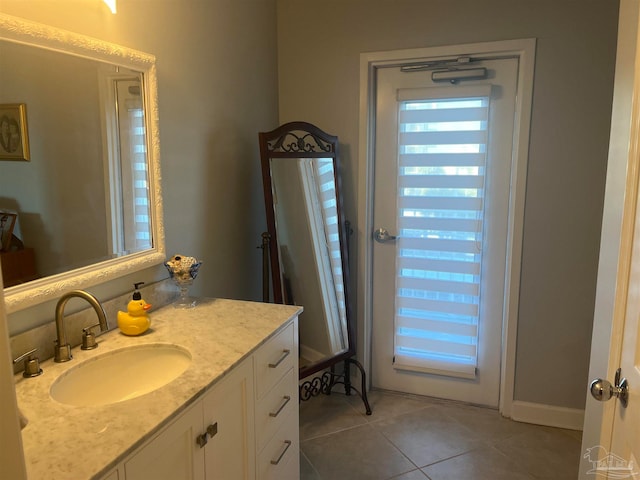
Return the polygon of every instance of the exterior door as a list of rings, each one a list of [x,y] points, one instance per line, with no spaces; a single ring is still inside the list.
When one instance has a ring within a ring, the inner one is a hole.
[[[481,78],[438,81],[433,70],[403,69],[399,66],[378,69],[376,81],[376,128],[375,153],[373,274],[372,381],[374,387],[465,401],[497,407],[499,400],[509,224],[509,207],[518,67],[518,57],[473,62],[473,67]]]

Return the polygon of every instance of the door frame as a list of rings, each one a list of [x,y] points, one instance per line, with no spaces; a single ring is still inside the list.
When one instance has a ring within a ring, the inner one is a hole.
[[[377,69],[415,62],[436,57],[455,58],[463,52],[476,58],[515,56],[519,58],[513,149],[509,209],[507,257],[507,277],[505,281],[505,298],[503,314],[501,372],[499,410],[504,416],[511,416],[515,382],[516,343],[523,230],[524,218],[524,207],[533,85],[536,39],[514,40],[364,53],[360,54],[360,94],[358,192],[358,212],[357,285],[357,323],[359,332],[357,350],[366,372],[371,369],[372,309],[373,227],[373,194],[375,139],[375,109],[369,107],[375,104],[376,85],[375,81]]]

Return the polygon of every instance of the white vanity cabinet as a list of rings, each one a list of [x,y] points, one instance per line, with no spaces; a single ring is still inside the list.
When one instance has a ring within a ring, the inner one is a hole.
[[[264,479],[299,480],[299,450],[297,333],[295,320],[277,334],[266,342],[210,389],[204,396],[182,413],[154,437],[118,465],[104,480],[243,480]]]

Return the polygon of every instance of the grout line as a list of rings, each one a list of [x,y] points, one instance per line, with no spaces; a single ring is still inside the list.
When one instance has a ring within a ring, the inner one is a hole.
[[[371,427],[371,425],[367,423],[362,424],[349,426],[348,427],[340,428],[336,430],[322,434],[306,438],[300,441],[300,444],[313,440],[315,440],[344,432],[358,428],[365,427]]]
[[[300,451],[300,455],[302,455],[313,471],[313,472],[318,479],[321,480],[322,480],[322,477],[317,470],[313,464],[301,448]]]
[[[392,480],[400,478],[400,477],[412,472],[418,471],[422,474],[425,480],[431,480],[430,477],[419,468],[416,469],[407,471],[389,478],[385,479],[386,480]]]

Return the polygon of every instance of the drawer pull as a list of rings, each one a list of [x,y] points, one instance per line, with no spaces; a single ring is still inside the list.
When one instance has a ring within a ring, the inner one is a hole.
[[[279,456],[276,460],[271,460],[271,464],[274,465],[278,465],[284,456],[291,445],[293,443],[289,440],[285,440],[284,443],[285,443],[285,447]]]
[[[283,398],[284,402],[282,403],[276,412],[270,412],[269,415],[271,417],[277,417],[280,413],[285,407],[289,402],[291,399],[291,397],[289,396],[284,396]]]
[[[289,349],[284,349],[283,352],[282,356],[280,357],[276,363],[270,363],[268,364],[269,368],[276,368],[288,357],[291,352]]]

